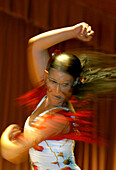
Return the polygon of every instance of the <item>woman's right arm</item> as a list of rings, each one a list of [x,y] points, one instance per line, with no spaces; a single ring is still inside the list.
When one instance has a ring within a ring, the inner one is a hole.
[[[37,119],[31,126],[26,127],[23,133],[20,133],[20,135],[14,138],[13,139],[12,134],[14,137],[13,133],[17,133],[18,132],[20,128],[16,125],[14,124],[7,127],[3,133],[1,137],[1,153],[2,157],[11,162],[17,164],[15,163],[20,163],[26,159],[28,152],[28,150],[32,147],[34,147],[41,142],[48,139],[56,137],[58,135],[64,134],[69,132],[70,128],[68,120],[63,116],[55,113],[56,114],[54,114],[48,116],[44,116],[38,117],[38,121]],[[12,136],[12,140],[11,139]]]
[[[88,24],[84,23],[80,23],[73,26],[57,29],[40,34],[34,37],[29,40],[28,53],[28,62],[30,77],[32,81],[33,84],[35,85],[44,78],[44,71],[46,68],[49,58],[48,52],[47,49],[52,46],[61,42],[64,41],[71,39],[76,38],[82,41],[90,41],[92,37],[91,35],[93,35],[93,32]]]

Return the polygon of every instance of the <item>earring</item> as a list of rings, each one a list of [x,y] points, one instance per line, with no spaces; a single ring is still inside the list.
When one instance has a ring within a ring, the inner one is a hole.
[[[79,77],[77,77],[73,85],[73,86],[77,85],[79,81]]]

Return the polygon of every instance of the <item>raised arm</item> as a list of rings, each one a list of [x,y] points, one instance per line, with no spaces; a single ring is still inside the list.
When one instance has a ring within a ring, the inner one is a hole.
[[[76,24],[76,25],[64,28],[57,29],[40,34],[34,37],[29,40],[28,53],[28,62],[30,77],[33,84],[34,85],[35,85],[44,78],[44,71],[46,68],[49,58],[48,52],[47,49],[52,46],[63,41],[65,41],[71,39],[76,38],[83,41],[90,41],[94,32],[91,30],[91,26],[83,22],[84,23]]]

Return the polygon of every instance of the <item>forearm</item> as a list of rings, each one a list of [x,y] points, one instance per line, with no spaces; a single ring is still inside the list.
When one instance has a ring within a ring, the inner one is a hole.
[[[46,50],[56,44],[60,43],[60,42],[75,38],[80,40],[83,41],[90,41],[94,32],[94,31],[91,30],[91,26],[85,23],[80,23],[73,26],[57,29],[40,34],[34,37],[29,40],[28,57],[28,63],[30,76],[33,84],[35,85],[44,78],[44,71],[46,68],[49,58],[48,51]]]
[[[76,38],[74,30],[74,27],[72,26],[70,27],[62,28],[46,32],[38,35],[30,39],[29,41],[30,45],[32,43],[34,43],[39,50],[43,50],[48,48],[56,44],[66,40]]]
[[[13,163],[20,163],[24,161],[27,157],[29,148],[30,148],[37,144],[36,141],[39,142],[38,137],[34,131],[35,130],[28,129],[30,130],[26,130],[26,132],[21,133],[16,139],[10,140],[9,137],[9,133],[14,125],[10,125],[3,133],[1,137],[1,154],[3,158]],[[41,136],[40,134],[39,136]]]
[[[68,28],[63,28],[55,30],[54,30],[40,34],[34,37],[29,40],[28,55],[28,65],[30,77],[33,84],[34,85],[35,85],[44,78],[44,71],[46,68],[49,58],[48,52],[47,49],[52,46],[58,43],[69,39],[74,38],[73,27],[66,27]]]
[[[56,137],[58,134],[58,136],[69,132],[70,130],[69,122],[68,121],[66,117],[61,115],[55,113],[55,115],[53,112],[52,118],[51,120],[51,115],[43,117],[38,117],[38,119],[32,124],[26,128],[24,128],[24,132],[22,133],[18,133],[18,136],[13,137],[12,140],[11,140],[9,136],[15,132],[14,129],[15,129],[17,133],[17,129],[18,131],[17,125],[14,125],[14,124],[7,127],[5,131],[3,133],[1,137],[1,155],[7,160],[14,163],[19,163],[23,161],[25,161],[24,160],[23,156],[27,154],[30,148],[35,146],[43,141]],[[56,111],[58,111],[57,108]]]

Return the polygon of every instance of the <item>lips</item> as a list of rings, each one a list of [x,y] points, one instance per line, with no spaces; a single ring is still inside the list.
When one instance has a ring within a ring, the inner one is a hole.
[[[61,96],[57,96],[55,94],[53,97],[53,101],[56,107],[57,106],[62,106],[64,100]]]
[[[54,95],[53,94],[54,100],[55,102],[55,100],[60,102],[64,101],[64,98],[62,96]]]
[[[62,99],[62,97],[58,96],[53,96],[58,99]]]

